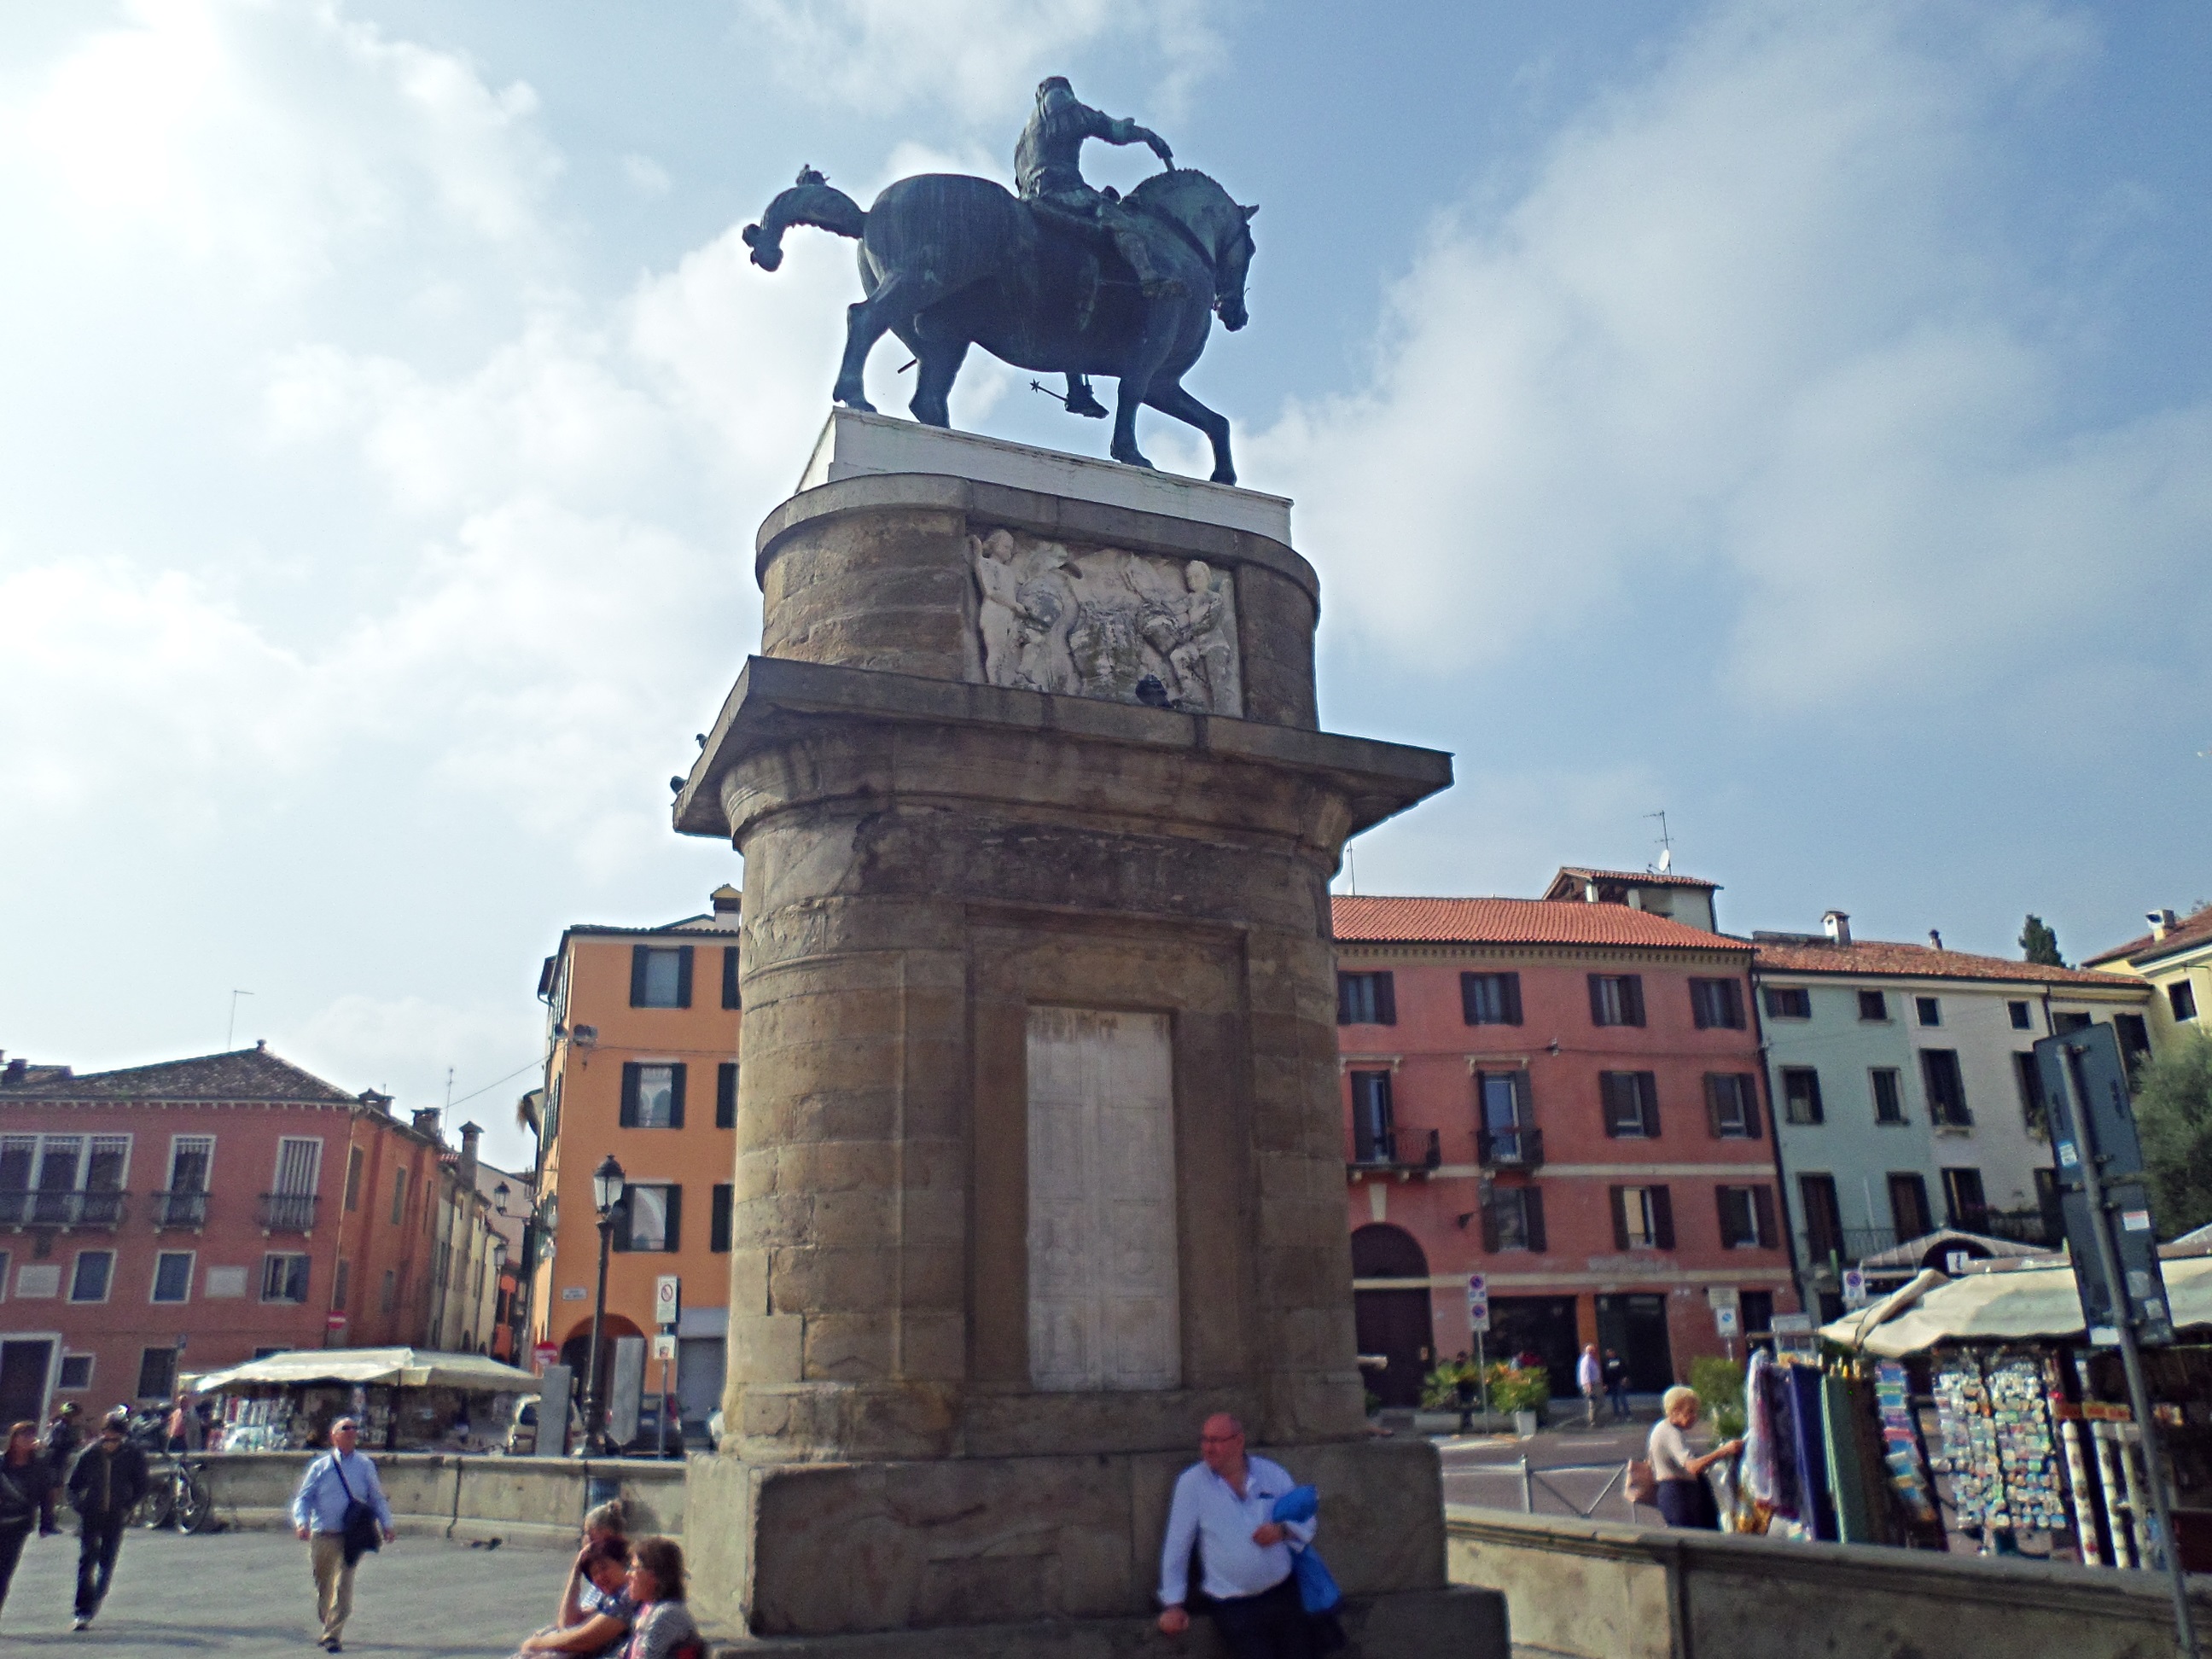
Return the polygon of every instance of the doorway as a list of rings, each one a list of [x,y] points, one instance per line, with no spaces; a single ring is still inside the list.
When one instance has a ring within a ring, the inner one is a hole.
[[[25,1420],[45,1423],[48,1380],[52,1373],[55,1340],[52,1339],[14,1339],[0,1341],[0,1424]]]
[[[1436,1363],[1427,1261],[1419,1243],[1405,1230],[1382,1223],[1358,1228],[1352,1239],[1354,1279],[1414,1279],[1419,1285],[1355,1290],[1354,1299],[1358,1353],[1381,1357],[1388,1363],[1379,1370],[1362,1367],[1366,1386],[1387,1407],[1417,1408],[1426,1375]]]
[[[1549,1376],[1553,1398],[1571,1399],[1576,1396],[1575,1368],[1579,1354],[1577,1323],[1577,1298],[1573,1297],[1493,1297],[1490,1302],[1492,1322],[1487,1345],[1489,1358],[1509,1361],[1525,1351],[1538,1354]]]
[[[1660,1294],[1600,1295],[1596,1299],[1597,1333],[1601,1350],[1610,1349],[1619,1353],[1626,1363],[1628,1388],[1638,1394],[1662,1392],[1675,1382],[1668,1321],[1668,1297]]]

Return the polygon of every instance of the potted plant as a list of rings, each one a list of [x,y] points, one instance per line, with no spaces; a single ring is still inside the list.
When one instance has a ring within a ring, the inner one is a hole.
[[[1533,1437],[1539,1430],[1542,1412],[1551,1395],[1549,1374],[1541,1368],[1522,1368],[1502,1364],[1492,1368],[1488,1393],[1492,1409],[1511,1413],[1518,1437]]]

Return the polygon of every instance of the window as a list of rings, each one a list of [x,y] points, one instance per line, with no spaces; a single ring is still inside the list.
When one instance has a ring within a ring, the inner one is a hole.
[[[177,1351],[173,1346],[163,1347],[149,1347],[143,1350],[136,1396],[141,1400],[168,1400],[173,1397],[175,1384]]]
[[[693,946],[656,947],[640,945],[633,947],[629,1003],[633,1007],[685,1008],[690,1006]]]
[[[1592,1021],[1595,1025],[1642,1027],[1645,1023],[1640,975],[1593,975],[1589,976],[1589,991]]]
[[[560,1127],[563,1077],[556,1074],[552,1079],[546,1102],[544,1133],[540,1138],[541,1145],[550,1146],[557,1142]]]
[[[1464,972],[1460,976],[1464,1024],[1471,1026],[1487,1024],[1521,1025],[1522,1018],[1519,973],[1516,972],[1485,973]]]
[[[716,1102],[714,1124],[718,1129],[733,1129],[736,1126],[736,1107],[738,1067],[735,1061],[725,1061],[718,1064]]]
[[[393,1310],[397,1297],[396,1272],[392,1269],[386,1269],[382,1276],[380,1311],[388,1313]]]
[[[85,1186],[88,1193],[119,1194],[125,1187],[131,1139],[129,1135],[97,1135],[91,1138]]]
[[[1707,1073],[1705,1081],[1711,1133],[1717,1139],[1759,1139],[1760,1130],[1754,1077],[1742,1073]]]
[[[739,978],[739,954],[738,946],[724,946],[721,954],[721,1006],[726,1010],[738,1010],[742,1007]]]
[[[1363,1164],[1395,1162],[1395,1133],[1390,1073],[1386,1071],[1361,1070],[1350,1073],[1353,1125],[1354,1161]]]
[[[2041,1140],[2049,1139],[2048,1105],[2040,1071],[2033,1051],[2017,1051],[2013,1058],[2024,1124],[2031,1136]]]
[[[1364,972],[1340,972],[1337,976],[1338,995],[1338,1024],[1395,1025],[1395,975],[1387,971]]]
[[[1915,999],[1916,1015],[1918,1024],[1923,1027],[1936,1027],[1942,1024],[1940,999],[1934,997],[1922,996]]]
[[[1609,1188],[1615,1247],[1620,1249],[1672,1249],[1674,1246],[1670,1192],[1666,1186],[1619,1186]]]
[[[1791,1124],[1816,1125],[1824,1122],[1824,1112],[1818,1073],[1814,1067],[1782,1067],[1782,1079],[1785,1120]]]
[[[2054,1031],[2059,1035],[2086,1030],[2092,1023],[2092,1017],[2086,1012],[2056,1012],[2052,1021]]]
[[[1693,978],[1689,981],[1694,1024],[1698,1029],[1743,1029],[1747,1024],[1741,982],[1732,978]]]
[[[1863,1022],[1876,1023],[1887,1023],[1890,1018],[1886,994],[1879,990],[1861,990],[1858,994],[1859,1018]]]
[[[260,1300],[264,1303],[304,1304],[307,1300],[310,1257],[306,1254],[271,1253],[264,1255]]]
[[[349,1148],[343,1192],[343,1209],[349,1213],[357,1211],[363,1170],[363,1152],[360,1147]]]
[[[2146,1021],[2142,1015],[2121,1012],[2114,1014],[2112,1021],[2124,1060],[2131,1065],[2148,1054],[2150,1047]]]
[[[1876,1123],[1881,1125],[1903,1125],[1906,1121],[1902,1100],[1900,1075],[1894,1068],[1870,1068],[1869,1076]]]
[[[2172,1019],[2178,1022],[2191,1021],[2197,1018],[2197,1006],[2192,985],[2188,981],[2178,981],[2166,987]]]
[[[1801,988],[1766,988],[1763,998],[1765,1014],[1771,1018],[1806,1019],[1811,1017],[1809,989]]]
[[[1741,1320],[1744,1334],[1747,1336],[1771,1334],[1773,1315],[1773,1294],[1771,1291],[1746,1289],[1740,1292]]]
[[[1984,1225],[1986,1206],[1981,1172],[1976,1168],[1945,1168],[1941,1174],[1951,1224],[1974,1231]]]
[[[48,1136],[41,1137],[33,1218],[40,1222],[66,1225],[75,1218],[72,1213],[82,1149],[82,1136]]]
[[[627,1188],[622,1202],[623,1219],[617,1223],[612,1242],[614,1249],[638,1252],[674,1252],[679,1249],[681,1187],[671,1183],[633,1183]]]
[[[1765,1186],[1747,1187],[1719,1186],[1715,1188],[1722,1247],[1773,1249],[1777,1243],[1775,1206],[1771,1188]]]
[[[1606,1133],[1611,1138],[1656,1138],[1660,1131],[1655,1074],[1651,1073],[1607,1072],[1599,1074]]]
[[[1835,1178],[1830,1174],[1808,1174],[1799,1176],[1801,1206],[1804,1216],[1807,1253],[1812,1265],[1820,1266],[1843,1254],[1844,1237]]]
[[[2027,1030],[2033,1030],[2031,1005],[2024,1000],[2009,1000],[2006,1005],[2012,1029]]]
[[[1536,1163],[1540,1138],[1532,1133],[1528,1073],[1523,1071],[1477,1073],[1475,1079],[1480,1117],[1478,1139],[1479,1160],[1486,1164],[1526,1164]]]
[[[1917,1172],[1892,1172],[1886,1177],[1895,1233],[1899,1243],[1923,1237],[1934,1231],[1924,1177]]]
[[[732,1218],[733,1185],[726,1183],[713,1186],[711,1195],[709,1249],[716,1254],[730,1251]]]
[[[319,1185],[320,1153],[323,1143],[319,1138],[287,1138],[280,1140],[273,1193],[289,1197],[307,1197],[316,1194]]]
[[[150,1299],[156,1304],[183,1304],[188,1300],[195,1259],[193,1252],[164,1252],[157,1255]]]
[[[684,1098],[686,1066],[683,1064],[624,1062],[623,1068],[622,1094],[619,1121],[621,1127],[643,1128],[681,1128],[684,1125]]]
[[[1511,1251],[1544,1252],[1547,1248],[1540,1188],[1532,1186],[1516,1187],[1493,1186],[1482,1204],[1483,1248],[1488,1252]]]
[[[88,1391],[93,1384],[94,1356],[88,1354],[65,1354],[62,1360],[58,1387],[58,1391],[68,1393]]]
[[[69,1300],[73,1303],[99,1303],[106,1301],[115,1254],[108,1250],[82,1250],[76,1255],[70,1280]]]
[[[395,1169],[392,1200],[390,1215],[390,1224],[396,1226],[402,1224],[405,1211],[408,1182],[408,1170],[403,1167]]]
[[[1970,1127],[1973,1120],[1966,1103],[1957,1051],[1927,1049],[1920,1053],[1923,1086],[1927,1097],[1931,1123],[1942,1126],[1959,1127]]]

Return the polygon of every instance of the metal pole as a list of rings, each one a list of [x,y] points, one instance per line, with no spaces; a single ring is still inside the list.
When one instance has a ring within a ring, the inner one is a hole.
[[[1533,1513],[1533,1480],[1529,1460],[1525,1456],[1519,1461],[1518,1468],[1523,1502],[1524,1513]]]
[[[603,1325],[613,1220],[611,1213],[599,1221],[599,1245],[596,1297],[590,1340],[588,1365],[586,1381],[584,1421],[586,1454],[593,1455],[603,1455],[605,1449],[600,1420],[599,1379]]]
[[[2081,1153],[2081,1168],[2094,1240],[2109,1294],[2129,1391],[2131,1413],[2142,1435],[2146,1478],[2172,1589],[2179,1644],[2185,1659],[2200,1659],[2187,1582],[2172,1525],[2165,1477],[2160,1461],[2158,1438],[2116,1244],[2112,1238],[2100,1166],[2103,1156],[2096,1147],[2079,1053],[2069,1046],[2063,1082],[2072,1096],[2071,1111]]]

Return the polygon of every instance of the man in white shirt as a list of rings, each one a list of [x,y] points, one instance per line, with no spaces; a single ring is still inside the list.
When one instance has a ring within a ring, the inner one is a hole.
[[[1603,1372],[1597,1346],[1592,1344],[1585,1346],[1577,1364],[1577,1379],[1578,1389],[1585,1400],[1586,1413],[1586,1427],[1594,1429],[1596,1424],[1598,1401],[1604,1387]]]
[[[1162,1555],[1159,1629],[1171,1637],[1188,1631],[1188,1570],[1194,1541],[1199,1547],[1202,1583],[1224,1644],[1237,1659],[1312,1659],[1314,1636],[1293,1577],[1291,1547],[1310,1544],[1316,1525],[1273,1520],[1273,1504],[1297,1484],[1279,1464],[1246,1453],[1243,1427],[1232,1415],[1218,1414],[1206,1419],[1201,1429],[1200,1462],[1182,1472],[1175,1488]]]

